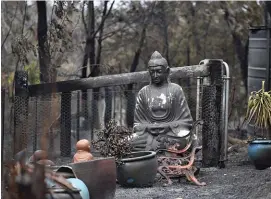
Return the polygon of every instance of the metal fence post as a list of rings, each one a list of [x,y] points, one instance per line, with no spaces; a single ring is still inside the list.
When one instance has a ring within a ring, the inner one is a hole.
[[[77,91],[77,107],[76,122],[76,140],[79,141],[80,137],[80,91]]]
[[[1,131],[2,129],[1,136],[1,163],[2,161],[1,168],[2,172],[3,170],[3,162],[4,158],[3,153],[4,155],[3,151],[4,153],[4,140],[5,128],[4,124],[5,120],[5,89],[3,88],[1,88],[1,120],[2,126]]]
[[[207,167],[215,166],[219,166],[220,157],[221,153],[222,137],[224,126],[222,125],[223,117],[222,119],[223,114],[221,113],[222,109],[221,109],[223,101],[223,94],[222,90],[223,82],[223,60],[208,60],[209,69],[210,73],[210,85],[205,85],[203,89],[202,116],[204,122],[203,127],[203,137],[202,141],[203,147],[203,165]]]
[[[35,100],[35,122],[33,136],[33,154],[37,149],[37,141],[38,125],[38,97],[36,97]]]
[[[29,96],[28,89],[28,75],[26,71],[16,71],[15,74],[14,78],[15,84],[15,89],[14,110],[14,155],[20,151],[26,148],[27,148],[28,120],[28,100]]]
[[[66,157],[70,157],[71,153],[71,92],[65,92],[61,94],[61,125],[60,144],[61,156]]]

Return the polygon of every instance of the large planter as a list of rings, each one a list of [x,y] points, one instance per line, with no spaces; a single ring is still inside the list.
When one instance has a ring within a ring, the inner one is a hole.
[[[265,169],[271,166],[271,140],[264,140],[260,139],[262,140],[255,140],[250,143],[248,147],[248,153],[249,157],[252,161],[254,164],[256,168],[260,170]]]
[[[152,151],[141,151],[137,152],[134,152],[127,154],[120,160],[121,164],[117,166],[117,179],[120,185],[126,187],[148,187],[153,185],[156,176],[158,164],[157,160],[156,153]]]
[[[72,173],[73,175],[67,175],[67,178],[71,178],[74,176],[84,182],[88,189],[90,199],[113,199],[115,195],[116,187],[116,167],[115,158],[100,158],[102,159],[91,160],[91,161],[75,163],[71,164],[67,167],[58,168],[58,172]],[[66,170],[69,167],[71,171]]]

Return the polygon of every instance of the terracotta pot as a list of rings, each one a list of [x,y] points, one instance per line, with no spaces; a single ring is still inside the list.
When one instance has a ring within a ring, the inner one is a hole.
[[[258,139],[251,142],[248,147],[248,153],[249,157],[252,161],[254,164],[256,168],[260,170],[265,169],[271,166],[271,140]]]
[[[117,166],[117,179],[120,185],[126,187],[148,187],[153,185],[156,176],[158,165],[157,156],[156,158],[156,153],[152,151],[141,151],[137,152],[133,152],[126,155],[120,160],[123,163]]]

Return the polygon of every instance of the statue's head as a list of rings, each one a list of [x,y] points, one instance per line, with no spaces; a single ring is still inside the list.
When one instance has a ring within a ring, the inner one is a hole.
[[[76,149],[79,150],[86,151],[90,152],[90,142],[89,141],[85,139],[83,139],[79,140],[76,144]]]
[[[148,63],[148,68],[151,78],[151,80],[152,84],[159,85],[161,85],[167,82],[169,73],[170,71],[167,60],[164,58],[162,56],[159,52],[155,51],[152,55]]]

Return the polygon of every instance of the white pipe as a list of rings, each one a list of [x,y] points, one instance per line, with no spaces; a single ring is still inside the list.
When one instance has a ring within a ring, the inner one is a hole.
[[[196,121],[200,119],[200,93],[201,81],[201,77],[197,77],[197,92],[196,107]],[[196,146],[198,146],[199,142],[199,138],[198,133],[199,135],[199,129],[197,125],[196,130]]]
[[[220,140],[221,138],[222,145],[220,149],[220,162],[222,162],[226,159],[225,148],[227,147],[225,143],[225,133],[226,135],[225,126],[225,121],[226,115],[225,117],[226,103],[226,82],[224,78],[225,76],[223,72],[222,78],[223,82],[222,95],[222,101],[221,106],[222,104],[221,111],[221,116],[220,131],[222,134]],[[223,71],[224,73],[224,70]]]
[[[225,101],[223,100],[225,103],[224,123],[224,150],[223,157],[222,161],[226,161],[227,159],[228,140],[228,111],[229,105],[228,107],[229,99],[229,85],[230,73],[228,64],[225,62],[223,62],[224,66],[225,66],[225,70],[226,74],[223,78],[226,83],[224,85],[225,89],[225,93],[223,93],[224,95]]]

